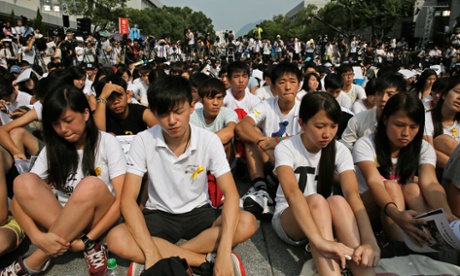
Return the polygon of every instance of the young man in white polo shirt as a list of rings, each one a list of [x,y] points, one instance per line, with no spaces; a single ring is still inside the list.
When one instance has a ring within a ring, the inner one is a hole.
[[[189,124],[190,116],[193,111],[191,87],[187,79],[177,76],[166,76],[149,89],[148,94],[151,109],[158,121],[158,125],[139,133],[132,142],[127,160],[127,175],[121,205],[125,223],[114,228],[108,235],[108,246],[112,252],[133,262],[130,267],[129,275],[139,275],[139,270],[150,267],[161,259],[173,256],[179,256],[186,259],[199,275],[211,275],[218,272],[234,275],[245,275],[241,261],[237,255],[232,252],[232,247],[253,235],[257,229],[256,221],[253,215],[238,208],[239,197],[222,144],[217,135],[201,128]],[[214,174],[225,198],[225,202],[222,210],[215,209],[210,206],[207,190],[207,170]],[[148,199],[143,210],[139,209],[136,200],[140,192],[142,180],[144,173],[148,173]],[[181,239],[188,239],[184,244],[174,245]]]

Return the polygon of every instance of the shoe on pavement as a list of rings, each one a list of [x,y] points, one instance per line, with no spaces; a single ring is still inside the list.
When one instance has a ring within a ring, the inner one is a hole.
[[[0,276],[12,276],[31,275],[35,276],[44,275],[50,266],[50,260],[47,261],[44,265],[41,270],[33,273],[28,272],[24,265],[24,259],[20,256],[18,259],[8,266],[0,270]]]
[[[84,254],[84,255],[88,268],[88,274],[91,276],[105,276],[107,271],[107,258],[108,254],[106,246],[102,243],[98,243],[90,250],[86,251],[85,249]]]

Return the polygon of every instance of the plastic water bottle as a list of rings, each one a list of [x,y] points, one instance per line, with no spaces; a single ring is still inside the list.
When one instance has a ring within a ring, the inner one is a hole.
[[[123,273],[117,265],[116,259],[114,258],[109,258],[107,262],[107,276],[122,276],[123,274]]]

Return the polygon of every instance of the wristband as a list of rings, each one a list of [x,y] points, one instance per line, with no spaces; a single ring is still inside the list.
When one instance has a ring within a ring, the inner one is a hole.
[[[277,137],[274,137],[275,140],[278,145],[280,141],[279,138],[279,137],[275,136]]]
[[[394,202],[388,202],[384,207],[383,211],[386,216],[389,217],[390,217],[387,212],[387,207],[390,205],[394,205],[397,209],[397,204]]]
[[[87,250],[87,251],[92,249],[96,244],[97,243],[93,240],[89,239],[86,235],[87,234],[82,234],[80,238],[83,242],[85,246],[85,250]]]
[[[279,138],[280,143],[283,139],[283,137],[281,135]]]
[[[99,98],[95,101],[98,103],[100,103],[107,104],[107,100],[105,99]]]

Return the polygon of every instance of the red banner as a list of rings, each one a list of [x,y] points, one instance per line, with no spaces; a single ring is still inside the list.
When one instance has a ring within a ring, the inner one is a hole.
[[[124,34],[128,34],[128,37],[130,32],[129,29],[129,19],[127,18],[119,18],[119,33],[123,35]]]

